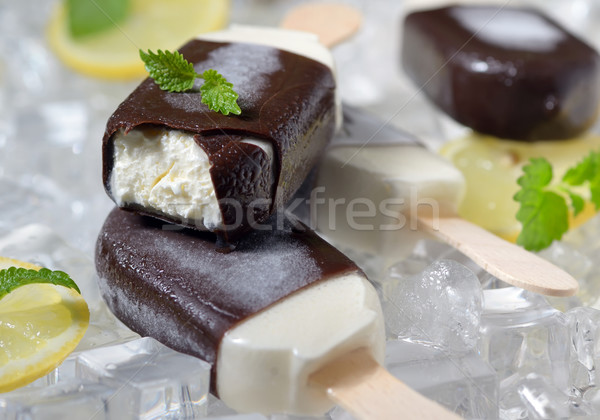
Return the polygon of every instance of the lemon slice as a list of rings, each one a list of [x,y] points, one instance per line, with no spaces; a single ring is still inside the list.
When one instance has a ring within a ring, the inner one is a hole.
[[[0,392],[7,392],[27,384],[47,374],[55,368],[71,353],[82,338],[89,323],[89,312],[86,302],[76,290],[64,286],[46,283],[30,283],[15,288],[0,299]],[[20,267],[39,271],[41,267],[15,260],[0,257],[0,270],[12,267]]]
[[[523,167],[531,158],[544,157],[552,164],[555,177],[560,177],[571,167],[583,159],[591,151],[600,149],[600,136],[591,133],[579,138],[562,141],[542,141],[531,143],[499,139],[474,133],[466,137],[448,142],[440,150],[440,154],[450,160],[465,176],[466,184],[466,193],[458,211],[461,217],[481,226],[510,241],[515,241],[521,229],[521,225],[515,218],[520,205],[512,198],[520,188],[516,180],[523,174]],[[571,217],[570,228],[578,226],[593,216],[595,212],[592,204],[588,204],[576,218]]]
[[[49,43],[56,54],[66,65],[79,72],[94,77],[125,80],[145,76],[146,72],[139,56],[138,50],[176,49],[199,33],[221,29],[227,23],[230,0],[132,0],[131,12],[127,20],[109,30],[76,40],[71,37],[68,29],[66,9],[63,2],[56,8],[49,25],[47,34]]]

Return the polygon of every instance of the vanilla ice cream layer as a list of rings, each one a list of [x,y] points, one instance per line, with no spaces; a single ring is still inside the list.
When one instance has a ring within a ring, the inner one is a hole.
[[[116,204],[120,206],[133,203],[185,220],[196,220],[204,224],[207,228],[216,227],[221,224],[221,215],[209,171],[211,165],[205,152],[193,141],[193,136],[180,131],[160,129],[135,129],[126,134],[122,130],[114,137],[114,165],[111,175],[111,192]]]
[[[317,283],[288,297],[275,305],[245,321],[227,332],[220,344],[217,363],[217,388],[221,399],[234,409],[244,412],[259,412],[263,413],[292,412],[310,415],[324,414],[333,405],[322,389],[309,385],[310,375],[342,355],[360,348],[368,348],[375,359],[381,363],[384,356],[384,324],[377,292],[362,274],[353,273]]]
[[[177,218],[183,221],[192,221],[196,224],[200,223],[210,230],[222,225],[221,213],[210,174],[211,165],[205,152],[196,144],[192,135],[183,131],[147,128],[132,130],[126,135],[122,130],[114,136],[114,165],[111,176],[111,192],[118,206],[134,203]],[[269,142],[249,138],[246,142],[263,148],[273,163],[273,149]]]
[[[317,184],[322,189],[313,201],[317,227],[328,239],[341,246],[349,244],[361,251],[382,256],[390,262],[396,262],[413,250],[416,241],[426,236],[417,229],[417,213],[421,211],[432,211],[434,215],[454,214],[464,195],[465,183],[463,176],[453,165],[423,147],[400,144],[395,146],[335,147],[328,151],[319,168]]]

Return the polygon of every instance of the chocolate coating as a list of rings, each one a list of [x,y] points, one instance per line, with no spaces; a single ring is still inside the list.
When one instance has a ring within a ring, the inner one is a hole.
[[[454,6],[412,13],[407,16],[404,23],[402,58],[404,69],[409,76],[440,109],[459,122],[480,132],[498,137],[528,141],[572,138],[588,129],[597,117],[600,98],[600,57],[594,49],[536,10],[494,6]]]
[[[292,53],[261,45],[213,42],[192,40],[180,49],[184,57],[195,65],[197,73],[213,67],[223,74],[239,93],[238,103],[242,111],[241,116],[227,116],[208,110],[197,90],[185,93],[171,93],[161,90],[152,79],[146,79],[118,108],[108,121],[103,141],[103,182],[110,197],[110,178],[113,165],[113,136],[121,129],[127,132],[137,127],[159,126],[193,133],[196,142],[207,154],[212,167],[210,171],[226,227],[223,231],[231,239],[250,229],[247,208],[257,199],[264,204],[251,208],[255,221],[262,222],[289,200],[316,162],[335,130],[335,83],[331,70],[321,63]],[[265,152],[255,145],[240,143],[243,139],[249,137],[267,140],[274,144],[276,173],[273,180]],[[155,211],[126,205],[125,207],[169,221],[201,229],[194,221],[181,221]],[[242,220],[235,214],[237,210],[228,199],[235,199],[242,211]]]
[[[99,235],[96,247],[96,265],[101,293],[114,314],[130,328],[143,336],[151,336],[173,349],[199,357],[213,365],[213,392],[216,382],[216,360],[219,344],[225,332],[244,320],[308,285],[340,275],[360,271],[355,264],[309,229],[293,229],[289,222],[284,223],[281,229],[253,231],[240,241],[235,252],[227,254],[220,253],[216,248],[214,235],[164,224],[154,218],[149,218],[116,208],[109,215]],[[277,221],[273,220],[272,228],[277,227]]]

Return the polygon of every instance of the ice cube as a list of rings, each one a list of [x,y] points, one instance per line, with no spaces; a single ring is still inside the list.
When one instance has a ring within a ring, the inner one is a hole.
[[[407,258],[400,261],[389,268],[389,275],[391,278],[400,280],[420,273],[424,270],[437,259],[439,259],[449,251],[448,245],[437,241],[429,240],[420,240],[415,246],[411,254]]]
[[[75,351],[83,351],[94,348],[99,347],[115,345],[125,343],[140,338],[138,334],[133,332],[112,314],[106,305],[103,304],[91,313],[91,319],[87,330],[84,336],[77,346]]]
[[[550,246],[539,253],[540,256],[552,262],[570,274],[577,279],[582,279],[588,274],[593,265],[593,262],[573,246],[565,242],[555,241]]]
[[[549,298],[550,303],[558,309],[565,312],[579,306],[600,306],[600,267],[596,262],[600,256],[600,216],[597,216],[584,224],[568,232],[561,241],[556,241],[548,248],[540,252],[540,255],[569,273],[579,281],[579,290],[575,296],[564,298]]]
[[[386,352],[386,367],[391,373],[409,386],[431,399],[438,402],[467,419],[493,419],[498,417],[498,385],[495,371],[474,351],[466,353],[453,354],[447,351],[404,341],[388,341]]]
[[[384,293],[383,304],[387,328],[389,336],[427,344],[452,351],[468,351],[474,348],[477,342],[479,333],[479,320],[482,309],[482,292],[479,281],[473,273],[460,263],[449,260],[441,260],[433,263],[422,272],[398,282],[397,287]]]
[[[387,276],[380,282],[380,292],[385,296],[392,296],[396,293],[396,289],[402,284],[413,277],[421,274],[428,266],[434,262],[434,259],[426,255],[421,255],[413,253],[413,254],[392,266],[388,269]]]
[[[600,402],[600,388],[596,387],[590,387],[582,396],[582,400],[587,404],[592,407],[593,412],[600,416]]]
[[[133,418],[146,419],[162,417],[173,418],[189,418],[206,414],[210,374],[210,364],[196,358],[173,351],[151,338],[143,338],[138,340],[115,346],[100,348],[83,352],[77,358],[76,372],[81,379],[101,383],[119,389],[112,398],[120,407],[124,418]]]
[[[516,391],[520,398],[523,405],[526,409],[530,419],[571,419],[577,416],[585,416],[593,414],[592,408],[586,403],[579,400],[574,400],[551,383],[550,384],[544,376],[532,373],[524,377],[520,381],[516,386]]]
[[[600,310],[587,307],[572,308],[566,315],[570,327],[572,352],[570,365],[571,377],[571,384],[577,396],[581,396],[587,392],[590,388],[596,388],[600,385],[598,373],[596,365],[600,360]]]
[[[76,380],[75,366],[77,357],[75,353],[71,353],[61,364],[49,373],[26,386],[28,388],[39,388],[52,386],[61,383],[65,383],[71,381]]]
[[[600,248],[600,215],[597,215],[578,228],[571,230],[564,235],[563,240],[582,252],[587,255],[590,253],[595,254]]]
[[[501,381],[512,376],[524,377],[533,372],[541,372],[560,389],[568,389],[569,333],[567,320],[564,314],[550,306],[548,302],[540,295],[513,287],[500,289],[484,290],[484,310],[481,321],[481,341],[479,347],[482,355],[498,373]]]
[[[7,419],[50,420],[69,418],[78,419],[112,420],[117,419],[120,408],[113,403],[112,398],[114,390],[104,384],[90,383],[78,381],[69,381],[46,387],[24,388],[0,395],[0,418]]]
[[[549,300],[557,309],[567,310],[577,306],[585,305],[589,305],[595,302],[600,294],[600,270],[596,268],[593,256],[584,254],[583,249],[579,249],[575,246],[566,241],[555,241],[552,245],[539,253],[539,255],[571,274],[579,283],[579,289],[576,296],[567,298],[554,298]]]
[[[494,288],[507,287],[507,284],[494,277],[457,249],[445,243],[436,240],[428,239],[418,241],[411,255],[390,267],[389,272],[389,279],[393,281],[417,274],[419,272],[424,270],[426,266],[437,260],[445,259],[455,261],[463,265],[473,272],[479,279],[483,288]]]

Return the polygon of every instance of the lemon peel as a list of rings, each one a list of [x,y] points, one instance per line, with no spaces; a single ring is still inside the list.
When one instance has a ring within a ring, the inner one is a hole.
[[[83,337],[89,324],[89,309],[84,299],[75,289],[50,283],[28,283],[12,290],[0,299],[0,392],[7,392],[28,384],[52,371],[72,352]],[[0,257],[0,269],[16,267],[38,270],[42,267],[21,261]]]
[[[175,49],[200,33],[221,29],[227,24],[230,0],[132,0],[132,12],[125,21],[106,31],[76,40],[71,35],[68,28],[66,10],[64,4],[57,5],[47,28],[47,39],[51,48],[63,63],[77,72],[93,77],[116,80],[127,80],[144,77],[146,73],[137,51],[152,49]]]

